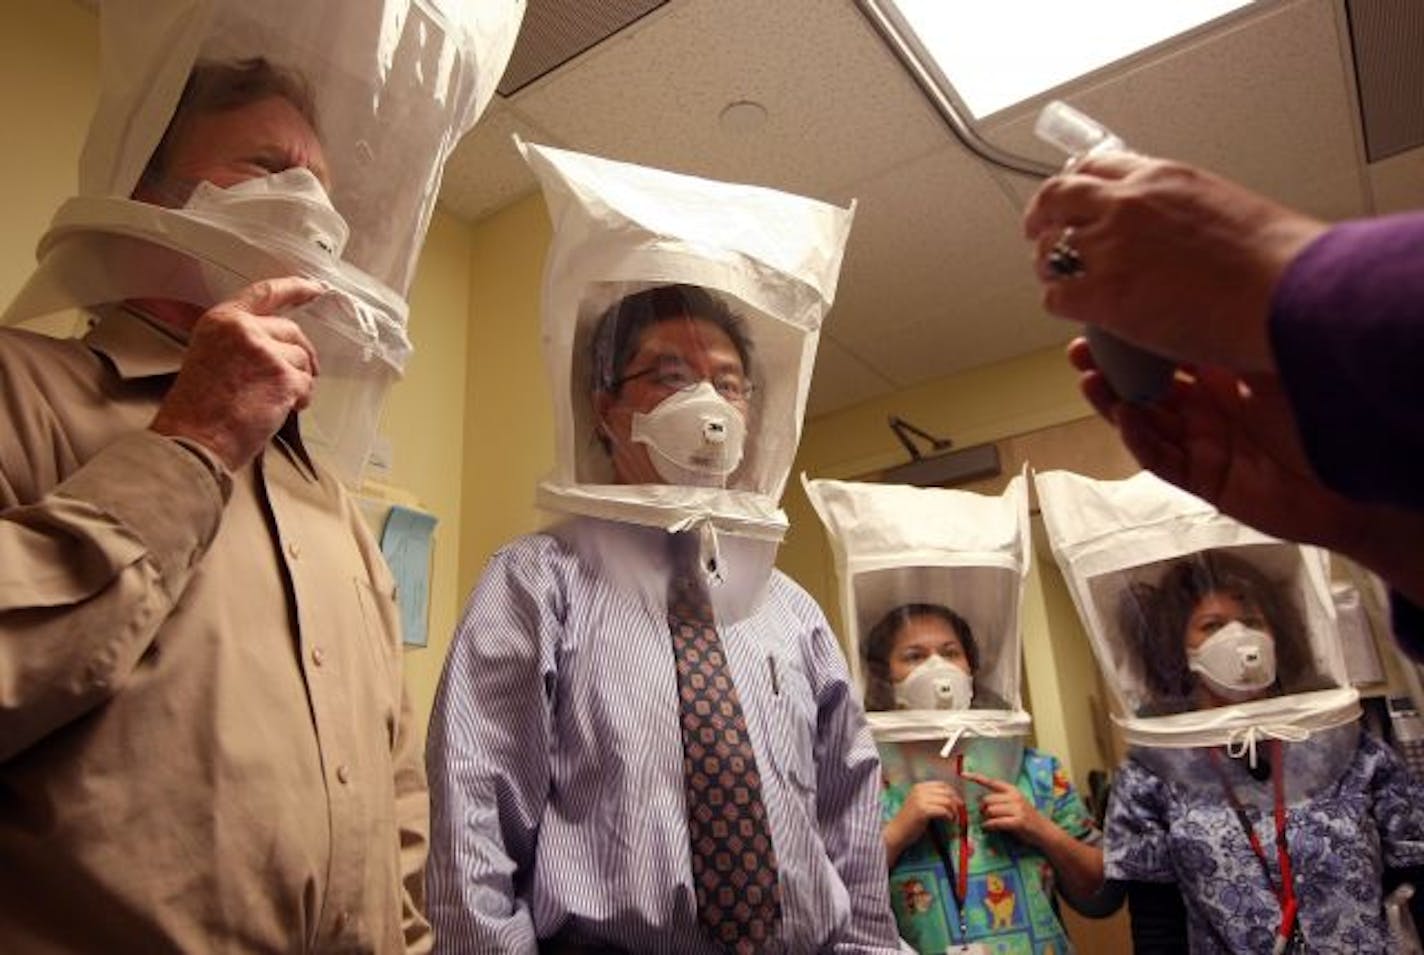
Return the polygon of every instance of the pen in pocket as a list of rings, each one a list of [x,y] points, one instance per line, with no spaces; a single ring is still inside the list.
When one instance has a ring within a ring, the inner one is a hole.
[[[778,672],[774,655],[769,654],[767,658],[773,694],[779,696],[780,694],[780,688]]]

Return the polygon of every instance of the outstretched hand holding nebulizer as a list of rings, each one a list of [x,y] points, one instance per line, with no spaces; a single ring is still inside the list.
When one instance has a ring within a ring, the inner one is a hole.
[[[1171,382],[1175,367],[1172,360],[1129,343],[1094,325],[1088,325],[1085,331],[1095,363],[1119,397],[1135,402],[1150,402],[1162,396]],[[1066,168],[1070,171],[1087,158],[1107,152],[1127,150],[1124,141],[1098,122],[1061,101],[1053,100],[1044,107],[1035,124],[1035,134],[1043,141],[1060,149],[1070,158]],[[1070,281],[1084,274],[1084,264],[1071,242],[1073,229],[1071,225],[1064,229],[1046,260],[1047,267],[1058,279]]]

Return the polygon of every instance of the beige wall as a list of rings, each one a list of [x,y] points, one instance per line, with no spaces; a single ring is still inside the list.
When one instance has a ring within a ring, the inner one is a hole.
[[[471,324],[467,355],[468,381],[464,427],[466,446],[459,578],[464,593],[473,587],[490,555],[506,541],[539,528],[543,520],[533,506],[535,484],[554,464],[552,402],[543,365],[538,311],[540,280],[550,229],[541,196],[533,196],[518,202],[473,229],[470,284]]]
[[[0,115],[4,118],[5,139],[0,158],[0,206],[4,211],[4,227],[0,229],[0,305],[7,305],[33,269],[35,245],[62,200],[76,192],[79,151],[98,95],[98,20],[76,3],[63,0],[4,0],[5,27],[0,32]]]
[[[431,586],[428,647],[406,650],[407,682],[423,727],[426,720],[464,591],[459,576],[463,495],[467,374],[466,350],[471,328],[470,282],[473,235],[468,225],[437,209],[423,249],[410,295],[410,334],[416,348],[403,379],[392,390],[381,428],[393,445],[392,483],[414,495],[438,519]]]

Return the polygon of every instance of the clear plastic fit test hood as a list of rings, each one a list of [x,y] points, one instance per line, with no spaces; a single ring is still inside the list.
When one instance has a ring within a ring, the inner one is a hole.
[[[1024,583],[1030,567],[1031,553],[1026,478],[1018,475],[999,497],[954,490],[822,480],[805,481],[807,494],[826,527],[834,553],[851,669],[857,685],[864,691],[867,681],[864,641],[875,624],[896,607],[910,602],[945,606],[959,614],[970,627],[980,658],[975,680],[976,708],[965,710],[891,710],[866,713],[879,742],[956,738],[960,735],[993,737],[1026,735],[1031,721],[1021,705],[1021,650],[1020,613]]]
[[[296,317],[317,345],[324,368],[308,423],[336,422],[356,411],[365,434],[346,439],[359,471],[386,388],[402,371],[411,349],[406,333],[408,291],[449,154],[489,101],[513,47],[525,0],[389,0],[361,3],[332,0],[104,0],[101,4],[101,93],[80,161],[80,195],[63,204],[38,249],[39,267],[3,316],[12,324],[74,307],[89,307],[139,298],[170,298],[206,307],[259,279],[296,274],[325,281],[338,305]],[[190,73],[199,62],[235,63],[259,57],[302,78],[312,95],[317,130],[330,170],[330,199],[351,233],[340,258],[295,236],[248,228],[216,209],[159,207],[130,198],[172,117]]]
[[[832,304],[853,211],[770,189],[708,180],[521,142],[519,146],[542,185],[554,232],[545,267],[541,309],[544,351],[554,396],[556,451],[555,471],[539,485],[539,504],[547,509],[676,530],[697,528],[779,542],[787,520],[778,506],[799,440],[821,321]],[[744,320],[752,348],[757,385],[748,416],[746,454],[725,487],[614,483],[610,460],[596,442],[589,353],[594,328],[604,312],[630,294],[673,283],[694,286],[711,293]]]
[[[1123,481],[1099,481],[1059,470],[1034,475],[1047,534],[1118,710],[1114,717],[1130,745],[1177,748],[1228,746],[1254,747],[1261,738],[1297,739],[1347,725],[1359,717],[1358,695],[1347,680],[1329,592],[1328,557],[1319,549],[1278,541],[1217,512],[1211,505],[1145,472]],[[1292,646],[1280,646],[1276,695],[1228,705],[1201,707],[1164,697],[1159,668],[1136,646],[1128,622],[1139,615],[1142,593],[1163,587],[1170,573],[1180,578],[1183,562],[1227,563],[1270,585],[1275,601],[1296,619]]]

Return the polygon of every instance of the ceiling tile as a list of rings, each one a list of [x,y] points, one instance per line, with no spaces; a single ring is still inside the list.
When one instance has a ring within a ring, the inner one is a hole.
[[[832,308],[819,340],[816,362],[808,402],[807,417],[834,411],[896,390],[896,386],[870,368],[839,344],[826,329],[834,327],[839,309]]]
[[[947,135],[934,114],[853,4],[808,0],[682,0],[615,37],[568,70],[552,75],[511,100],[518,112],[558,134],[571,148],[696,175],[761,184],[817,196],[943,144]],[[722,128],[717,118],[729,103],[748,100],[762,104],[770,114],[761,130],[741,134]]]
[[[446,172],[444,203],[459,216],[477,219],[535,187],[508,140],[515,130],[533,140],[697,175],[762,184],[836,201],[860,200],[835,307],[828,321],[810,397],[810,413],[821,414],[883,393],[1065,341],[1076,328],[1043,315],[1019,227],[1020,211],[1038,182],[993,169],[960,147],[852,3],[808,0],[673,0],[667,6],[496,107],[459,149]],[[1070,87],[1067,97],[1142,149],[1208,166],[1326,217],[1344,217],[1365,211],[1369,178],[1381,210],[1424,203],[1424,160],[1409,154],[1365,172],[1337,6],[1320,0],[1285,0]],[[1036,103],[997,114],[987,129],[994,143],[1055,164],[1059,160],[1030,134]],[[721,109],[741,99],[760,102],[770,113],[760,130],[739,134],[718,124]]]
[[[455,149],[445,167],[440,196],[441,204],[454,214],[470,222],[478,221],[535,189],[536,183],[526,164],[513,144],[512,137],[516,133],[528,141],[550,143],[553,137],[496,101],[481,119],[477,132],[467,135]]]
[[[572,61],[585,52],[663,4],[668,0],[602,0],[592,4],[582,0],[534,0],[527,5],[518,38],[498,87],[500,95],[509,96],[543,76]]]
[[[1333,4],[1310,0],[1294,0],[1233,21],[1229,27],[1124,68],[1108,78],[1069,91],[1067,98],[1143,152],[1176,158],[1219,171],[1286,202],[1332,219],[1360,214],[1365,204],[1355,109]],[[1004,148],[1057,162],[1051,151],[1033,138],[1031,128],[1037,110],[1024,110],[990,128],[989,137]]]
[[[1368,166],[1373,200],[1373,211],[1380,213],[1397,212],[1424,208],[1424,147],[1397,155]]]
[[[838,341],[900,387],[1025,351],[1014,341],[1024,311],[1037,315],[1037,290],[1028,261],[1029,250],[1020,237],[1018,203],[1005,194],[979,161],[953,145],[856,186],[859,204],[840,285],[835,332]]]

